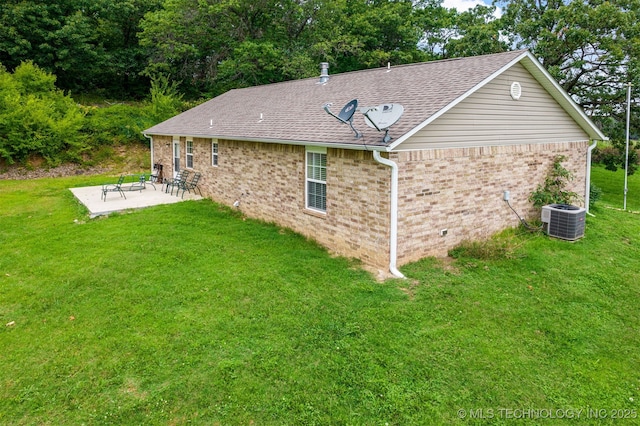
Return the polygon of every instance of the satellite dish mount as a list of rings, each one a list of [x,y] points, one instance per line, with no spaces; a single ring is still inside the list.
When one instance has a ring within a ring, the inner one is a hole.
[[[336,115],[328,108],[333,104],[329,103],[325,103],[322,108],[330,115],[335,118],[339,121],[344,124],[348,124],[353,132],[355,133],[355,138],[358,139],[362,137],[362,134],[358,130],[354,128],[353,123],[353,118],[355,111],[356,113],[358,103],[357,99],[353,99],[353,100],[349,102],[343,107],[338,115]]]

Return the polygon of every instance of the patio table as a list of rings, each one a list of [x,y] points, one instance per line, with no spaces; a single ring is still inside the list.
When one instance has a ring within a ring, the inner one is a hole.
[[[155,191],[156,189],[155,185],[150,181],[152,180],[147,179],[145,174],[129,174],[125,176],[130,179],[131,183],[127,186],[123,186],[121,190],[130,191],[141,191],[146,188],[146,184],[152,185]]]

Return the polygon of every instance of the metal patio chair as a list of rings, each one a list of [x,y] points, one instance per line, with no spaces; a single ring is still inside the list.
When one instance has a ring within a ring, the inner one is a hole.
[[[163,182],[164,179],[163,174],[163,165],[159,163],[155,163],[153,167],[153,169],[149,179],[149,182]]]
[[[125,175],[121,175],[118,180],[116,184],[106,184],[102,185],[101,192],[102,190],[101,199],[106,202],[106,196],[108,192],[119,192],[122,198],[123,196],[126,200],[126,197],[122,189],[122,185],[125,179]]]
[[[190,174],[189,170],[182,170],[184,171],[178,172],[177,176],[173,179],[168,180],[165,184],[165,193],[169,192],[169,188],[171,187],[171,195],[173,195],[173,189],[176,188],[178,192],[180,188],[186,181]]]
[[[195,194],[195,192],[196,188],[200,195],[202,195],[200,188],[198,187],[198,183],[200,179],[201,175],[201,173],[200,172],[196,172],[193,176],[190,181],[186,181],[178,187],[178,193],[181,188],[182,190],[182,199],[184,196],[185,191],[189,192],[189,194],[193,188]]]

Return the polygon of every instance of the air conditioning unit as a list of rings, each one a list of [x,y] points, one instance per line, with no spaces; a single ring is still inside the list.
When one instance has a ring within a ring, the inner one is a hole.
[[[542,207],[541,220],[543,223],[547,224],[546,229],[548,235],[550,236],[572,241],[580,238],[584,236],[586,209],[568,204],[551,204]]]

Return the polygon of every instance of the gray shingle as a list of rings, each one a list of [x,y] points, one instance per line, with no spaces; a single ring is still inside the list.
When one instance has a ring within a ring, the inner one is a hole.
[[[358,111],[354,117],[354,126],[364,134],[363,138],[355,139],[352,130],[324,112],[322,106],[329,101],[333,104],[332,111],[338,113],[343,105],[352,99],[358,99],[360,106],[374,106],[384,103],[398,103],[404,106],[404,115],[391,129],[389,133],[395,139],[410,131],[522,54],[522,50],[504,53],[397,66],[332,75],[326,84],[319,84],[319,77],[233,90],[228,92],[146,130],[147,135],[178,135],[281,142],[381,146],[383,135],[365,124],[363,115]]]

